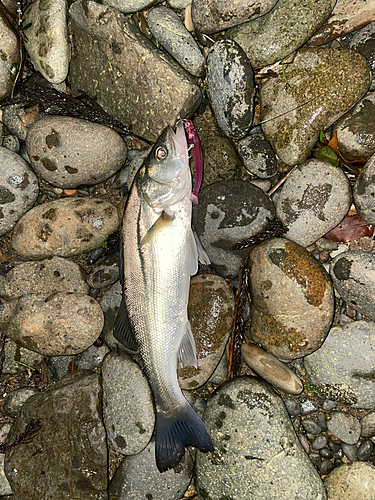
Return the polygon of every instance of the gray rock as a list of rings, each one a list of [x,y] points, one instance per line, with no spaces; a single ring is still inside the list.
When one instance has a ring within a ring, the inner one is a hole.
[[[104,358],[102,369],[103,399],[103,418],[109,444],[120,453],[127,455],[132,455],[140,453],[150,441],[154,427],[155,420],[152,395],[146,378],[140,367],[127,354],[111,352]]]
[[[186,453],[182,460],[175,468],[160,474],[156,467],[155,456],[155,444],[153,438],[146,448],[139,454],[125,458],[117,470],[110,484],[109,489],[110,497],[121,500],[157,499],[170,500],[180,500],[188,487],[191,480],[193,469],[193,459],[191,453]]]
[[[335,289],[346,303],[372,320],[375,321],[375,254],[369,252],[359,251],[349,251],[341,253],[334,258],[330,266],[330,273]]]
[[[310,434],[317,435],[321,433],[321,429],[319,425],[313,420],[309,419],[304,419],[306,420],[302,420],[302,425],[306,432]]]
[[[361,436],[366,437],[371,437],[375,435],[375,411],[371,411],[362,418],[360,422],[361,422]]]
[[[100,346],[97,346],[94,344],[80,354],[74,356],[74,363],[78,370],[94,370],[101,367],[105,355],[109,352],[109,348],[104,343]]]
[[[73,54],[70,66],[70,73],[73,93],[78,93],[83,90],[90,95],[95,95],[98,103],[112,116],[131,128],[132,132],[154,142],[167,125],[173,125],[178,117],[190,116],[201,102],[201,93],[193,78],[174,61],[171,57],[159,50],[141,33],[132,20],[114,9],[92,1],[84,2],[78,0],[70,8]]]
[[[69,257],[96,249],[105,241],[108,236],[117,230],[119,221],[116,207],[102,199],[68,198],[62,198],[57,200],[45,203],[32,209],[19,220],[13,232],[12,239],[12,246],[19,254],[30,259],[41,259],[55,255],[63,257]]]
[[[201,191],[198,205],[193,208],[193,225],[205,250],[208,255],[215,270],[223,277],[230,278],[237,276],[241,265],[243,265],[249,254],[249,250],[230,250],[233,244],[240,242],[263,230],[274,217],[274,205],[268,196],[259,188],[245,181],[235,180],[217,182],[208,186]]]
[[[224,278],[213,275],[200,274],[191,280],[188,308],[188,315],[196,347],[198,368],[187,366],[178,370],[180,388],[192,390],[204,384],[214,372],[222,357],[230,335],[234,308],[234,295],[231,288]]]
[[[27,152],[33,167],[41,178],[53,185],[62,188],[75,188],[81,184],[92,185],[100,183],[107,179],[117,172],[125,162],[127,151],[126,143],[115,131],[103,125],[76,118],[61,116],[50,116],[37,121],[29,129],[26,141]]]
[[[207,72],[206,79],[212,107],[219,125],[225,134],[229,137],[237,140],[243,138],[248,132],[251,126],[253,116],[254,102],[254,77],[250,62],[241,47],[235,41],[222,39],[218,41],[212,46],[207,55]]]
[[[21,141],[25,141],[28,129],[33,122],[38,113],[38,106],[34,106],[30,108],[24,108],[22,104],[12,104],[4,107],[2,111],[2,119],[5,125],[11,134],[16,135]]]
[[[153,0],[104,0],[102,3],[111,7],[113,7],[122,12],[126,14],[141,11],[152,5],[154,3]]]
[[[0,101],[10,94],[20,61],[20,52],[19,41],[17,36],[4,19],[0,16],[0,30],[1,34],[0,43],[0,52],[2,56],[0,59]]]
[[[39,194],[39,188],[37,178],[26,162],[16,153],[4,147],[0,147],[0,235],[6,234],[14,227],[16,223],[34,204]]]
[[[249,58],[254,68],[261,68],[279,61],[303,45],[316,31],[328,17],[335,4],[335,0],[308,0],[301,2],[297,0],[279,0],[269,13],[254,20],[227,31],[227,36],[233,39],[242,47]]]
[[[310,399],[306,399],[301,402],[301,415],[303,415],[305,416],[315,412],[317,409]]]
[[[180,10],[185,9],[190,3],[191,5],[191,0],[167,0],[167,4],[172,8],[176,10]]]
[[[287,228],[286,237],[305,247],[309,246],[329,231],[337,226],[348,212],[351,204],[351,188],[347,177],[340,168],[336,168],[327,162],[316,159],[312,159],[296,167],[282,186],[276,202],[276,213],[278,217]]]
[[[267,179],[273,176],[277,173],[278,165],[275,153],[267,140],[260,134],[252,134],[238,141],[238,152],[240,157],[243,162],[246,169],[249,173],[263,179]]]
[[[330,413],[330,418],[327,423],[328,429],[334,436],[342,441],[347,444],[351,444],[353,445],[357,443],[360,437],[361,433],[361,427],[358,419],[351,415],[340,411],[334,411]]]
[[[364,56],[368,62],[372,72],[372,82],[370,90],[374,90],[375,88],[375,22],[371,22],[354,33],[350,33],[346,36],[350,36],[349,45],[348,43],[349,48],[352,48]]]
[[[289,415],[292,417],[296,417],[296,416],[300,415],[301,412],[299,403],[293,400],[284,400],[284,403]]]
[[[74,356],[50,356],[47,360],[47,367],[49,375],[54,382],[60,381],[63,377],[68,376],[69,368],[73,366],[71,365]]]
[[[359,500],[372,500],[375,496],[375,467],[371,464],[360,462],[356,462],[349,465],[343,465],[333,470],[324,480],[324,485],[327,491],[329,500]]]
[[[10,495],[12,494],[12,490],[8,480],[7,479],[5,475],[4,468],[5,455],[4,454],[0,454],[0,495]]]
[[[282,75],[277,78],[271,78],[260,87],[261,107],[261,120],[268,120],[262,126],[265,137],[271,144],[279,158],[285,163],[292,166],[298,163],[303,163],[310,154],[319,136],[320,130],[325,130],[351,108],[368,90],[370,83],[370,70],[366,60],[359,54],[349,49],[331,49],[306,48],[299,50],[292,64],[286,66],[284,71],[287,84]],[[313,10],[315,16],[315,6]]]
[[[16,153],[19,153],[20,147],[19,141],[17,137],[13,135],[8,135],[3,138],[2,145],[4,147],[7,149]]]
[[[68,3],[64,0],[56,0],[52,3],[47,0],[35,0],[24,13],[22,21],[26,33],[25,47],[33,62],[42,75],[50,82],[56,84],[63,82],[68,74],[70,53],[69,46],[67,28],[67,13]]]
[[[249,255],[250,278],[250,291],[252,299],[252,318],[250,330],[251,339],[276,357],[286,360],[297,359],[319,349],[327,335],[334,315],[334,300],[332,284],[326,271],[321,265],[307,250],[293,242],[283,238],[271,238],[255,246]]]
[[[31,293],[36,294],[44,294],[48,296],[60,291],[83,293],[87,294],[90,290],[85,280],[85,271],[77,264],[69,260],[57,257],[35,262],[26,262],[17,265],[7,273],[5,277],[0,276],[0,296],[8,299],[14,299]]]
[[[205,61],[204,57],[193,37],[187,30],[181,20],[173,10],[166,7],[161,6],[153,9],[149,12],[148,19],[148,25],[149,29],[155,38],[174,59],[185,69],[194,76],[199,76],[202,74]]]
[[[344,442],[342,442],[341,445],[342,450],[347,458],[352,462],[358,461],[357,460],[357,447],[353,444],[348,444]]]
[[[102,335],[105,340],[106,344],[113,350],[123,350],[125,349],[124,345],[116,340],[113,335],[113,329],[115,320],[122,298],[122,287],[119,281],[106,292],[100,300],[100,305],[104,314],[104,324],[102,332]]]
[[[30,350],[22,347],[11,339],[7,337],[5,345],[5,358],[2,373],[5,374],[14,374],[26,371],[28,367],[32,368],[36,368],[43,362],[44,356],[40,354]]]
[[[373,441],[369,440],[364,440],[358,445],[357,456],[358,460],[366,462],[366,461],[370,460],[371,457],[373,452],[374,446],[374,445]]]
[[[304,364],[313,386],[318,388],[319,392],[334,400],[348,404],[352,404],[356,407],[371,409],[375,408],[375,383],[371,375],[373,371],[375,346],[374,342],[375,334],[375,324],[371,322],[357,321],[343,327],[335,327],[331,329],[322,347],[317,351],[304,359]]]
[[[215,451],[207,455],[197,451],[196,474],[196,482],[200,498],[229,498],[236,500],[259,498],[286,500],[297,497],[301,500],[326,499],[325,491],[318,475],[296,436],[282,401],[266,382],[249,376],[235,378],[221,385],[209,400],[203,420],[215,446]]]
[[[90,287],[98,289],[106,287],[111,285],[115,283],[119,278],[119,255],[117,252],[107,256],[101,261],[99,265],[95,267],[88,277],[88,283]]]
[[[99,375],[78,372],[68,376],[56,384],[51,391],[41,393],[33,396],[26,401],[12,426],[9,436],[10,443],[24,431],[27,424],[33,419],[41,421],[41,426],[30,441],[12,449],[6,453],[5,471],[15,497],[25,500],[48,497],[58,500],[70,497],[82,500],[107,500],[107,459],[106,436],[101,419],[100,401],[101,391]]]
[[[28,398],[40,392],[36,387],[21,387],[23,388],[16,389],[10,392],[3,395],[3,399],[1,403],[1,411],[6,415],[10,416],[14,418]]]
[[[313,449],[318,451],[327,446],[328,440],[327,436],[325,435],[320,435],[315,438],[312,444],[312,447]]]
[[[367,162],[358,176],[355,184],[353,190],[354,203],[358,213],[366,223],[370,224],[375,224],[375,209],[374,205],[375,187],[375,155],[373,155]]]
[[[228,2],[220,0],[192,0],[192,17],[194,26],[198,31],[209,34],[217,32],[257,18],[268,12],[277,2],[277,0],[258,0],[254,1],[250,0]]]

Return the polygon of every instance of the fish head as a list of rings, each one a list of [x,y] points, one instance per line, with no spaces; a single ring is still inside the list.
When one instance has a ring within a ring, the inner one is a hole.
[[[191,175],[189,166],[188,147],[183,122],[178,122],[175,133],[169,125],[163,132],[158,139],[144,162],[140,172],[141,190],[147,202],[152,208],[163,209],[177,203],[185,197],[191,195]]]

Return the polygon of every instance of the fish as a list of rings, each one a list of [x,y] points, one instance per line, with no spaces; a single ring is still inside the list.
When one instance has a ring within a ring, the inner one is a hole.
[[[122,252],[120,273],[122,277],[123,297],[114,326],[114,337],[133,351],[139,350],[153,395],[155,406],[155,448],[156,464],[160,472],[173,468],[182,460],[187,446],[192,446],[204,452],[214,451],[212,441],[203,423],[183,395],[178,383],[177,367],[191,365],[197,367],[196,350],[187,312],[191,276],[198,271],[198,250],[191,226],[192,206],[192,182],[188,154],[188,147],[183,122],[179,120],[175,132],[168,126],[156,142],[135,177],[126,206],[122,226]]]

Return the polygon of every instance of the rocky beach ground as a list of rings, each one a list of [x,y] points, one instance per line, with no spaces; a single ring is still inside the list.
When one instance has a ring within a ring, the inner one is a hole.
[[[91,1],[39,0],[23,3],[5,0],[0,3],[0,394],[0,498],[19,500],[179,500],[183,498],[198,500],[369,500],[375,498],[375,250],[373,239],[375,220],[375,88],[372,82],[375,57],[375,7],[372,1],[324,0],[283,0],[222,2],[217,0],[119,0]],[[202,417],[216,450],[206,454],[189,448],[179,466],[161,475],[155,464],[153,397],[139,355],[130,355],[113,336],[113,324],[120,302],[118,232],[131,183],[150,147],[167,125],[174,126],[178,118],[191,118],[200,139],[204,161],[204,177],[198,205],[194,206],[192,225],[210,260],[191,280],[188,313],[197,349],[198,366],[178,369],[179,384],[192,407]]]

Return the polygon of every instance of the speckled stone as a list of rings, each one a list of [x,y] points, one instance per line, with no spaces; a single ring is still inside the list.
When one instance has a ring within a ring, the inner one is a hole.
[[[194,26],[198,31],[209,34],[217,32],[257,18],[268,12],[277,2],[277,0],[247,0],[241,1],[237,0],[230,2],[219,0],[192,0],[192,17]]]
[[[11,93],[14,80],[16,74],[15,69],[19,65],[20,59],[20,52],[19,41],[17,36],[4,19],[0,16],[0,53],[3,55],[0,58],[0,101]]]
[[[340,168],[336,168],[327,162],[315,159],[311,159],[296,167],[291,173],[281,188],[275,204],[277,216],[287,228],[286,237],[305,247],[309,246],[329,231],[337,226],[346,215],[351,205],[351,188],[347,177]]]
[[[371,437],[375,435],[375,412],[373,411],[365,415],[361,420],[361,436],[366,437]]]
[[[370,252],[358,251],[349,251],[341,253],[334,258],[330,266],[330,274],[335,288],[346,303],[375,322],[375,254]]]
[[[180,65],[190,73],[196,76],[200,76],[203,71],[205,59],[197,44],[192,36],[187,30],[181,20],[173,10],[164,6],[160,6],[151,10],[148,15],[148,25],[149,29],[155,38],[164,48]]]
[[[227,36],[233,39],[242,47],[249,58],[254,68],[261,68],[279,61],[303,45],[316,31],[328,17],[335,4],[335,0],[279,0],[269,13],[253,21],[241,25],[228,31]]]
[[[229,137],[236,140],[243,138],[248,132],[251,126],[253,117],[254,101],[254,77],[250,62],[241,47],[235,41],[223,39],[218,41],[212,46],[207,55],[207,72],[206,79],[212,107],[219,125],[225,134]]]
[[[180,388],[192,390],[204,384],[212,375],[220,361],[230,335],[234,308],[234,295],[231,288],[224,278],[213,275],[200,274],[191,280],[188,308],[188,315],[196,347],[198,368],[187,366],[178,370]]]
[[[38,388],[32,387],[22,387],[9,392],[3,397],[1,405],[1,410],[4,414],[12,417],[12,418],[16,417],[18,412],[29,397],[39,392]]]
[[[271,354],[253,344],[245,343],[241,347],[241,355],[248,366],[260,376],[278,389],[290,394],[300,394],[304,388],[302,381],[293,371]]]
[[[269,197],[259,188],[245,181],[238,180],[218,181],[208,186],[201,191],[198,205],[193,208],[193,226],[216,271],[223,277],[230,278],[237,276],[241,265],[243,265],[249,253],[249,249],[241,250],[230,250],[233,244],[242,241],[263,230],[274,217],[275,208]]]
[[[346,464],[334,469],[324,480],[324,485],[327,491],[329,500],[373,500],[375,497],[375,468],[372,464],[360,462],[355,462],[355,463],[347,465]]]
[[[375,382],[372,377],[375,361],[375,322],[356,321],[344,327],[335,327],[331,329],[322,347],[314,353],[304,358],[304,365],[310,378],[310,384],[318,389],[320,393],[333,400],[361,408],[375,409]]]
[[[6,234],[14,227],[16,223],[34,204],[39,194],[39,187],[37,178],[32,170],[26,162],[16,153],[4,147],[0,147],[0,236]]]
[[[358,177],[353,189],[353,196],[355,205],[358,213],[366,223],[375,225],[375,206],[374,202],[375,192],[375,155],[373,155],[367,162]]]
[[[206,454],[197,451],[196,476],[196,483],[200,498],[229,498],[236,500],[255,498],[286,500],[297,498],[301,500],[326,500],[323,484],[298,440],[281,398],[275,393],[267,383],[253,377],[239,377],[223,383],[209,399],[203,420],[214,444],[215,452]]]
[[[353,445],[357,443],[360,437],[361,431],[361,427],[358,419],[351,415],[340,411],[334,411],[330,413],[330,418],[327,423],[328,429],[331,433],[333,435],[345,443],[351,445]]]
[[[293,63],[285,66],[285,81],[282,75],[268,80],[260,87],[261,107],[261,120],[269,120],[262,127],[265,137],[270,142],[279,158],[286,164],[291,165],[304,162],[311,152],[319,136],[320,130],[325,130],[350,109],[368,90],[370,83],[370,69],[366,60],[359,54],[350,49],[330,49],[306,48],[298,51]]]
[[[9,338],[7,338],[5,345],[5,358],[2,373],[5,374],[14,374],[27,371],[27,367],[36,368],[43,362],[44,356],[40,354],[30,350],[22,347],[18,344]]]
[[[353,49],[363,55],[368,62],[370,66],[372,73],[372,82],[370,90],[375,90],[375,22],[372,22],[359,30],[351,33],[350,33],[342,38],[345,43],[345,38],[349,38],[348,47]]]
[[[237,146],[239,155],[243,162],[246,170],[251,174],[256,176],[261,179],[267,179],[273,176],[277,173],[278,165],[275,153],[268,141],[264,138],[262,134],[252,134],[238,141],[238,145]]]
[[[141,452],[150,441],[154,427],[155,420],[151,390],[144,374],[139,366],[134,362],[130,356],[124,353],[111,352],[104,358],[102,369],[103,401],[103,418],[107,433],[107,438],[110,445],[119,452],[126,455],[133,455]]]
[[[12,236],[12,247],[21,255],[30,259],[41,259],[55,255],[63,257],[69,257],[96,249],[105,241],[108,235],[116,231],[119,224],[119,220],[116,207],[101,199],[89,198],[62,198],[35,207],[25,214],[17,223]]]
[[[258,344],[276,357],[287,360],[299,358],[311,353],[320,347],[327,336],[332,320],[334,312],[334,302],[333,289],[329,276],[323,267],[309,252],[299,245],[284,238],[272,238],[259,244],[251,251],[249,259],[250,271],[250,291],[252,299],[252,317],[250,335],[253,341]]]
[[[111,285],[115,283],[119,278],[119,254],[116,252],[105,257],[93,270],[88,277],[88,283],[90,287],[98,289],[106,287]]]
[[[141,11],[152,5],[155,2],[152,0],[103,0],[102,4],[105,4],[115,8],[121,12],[126,14]]]

